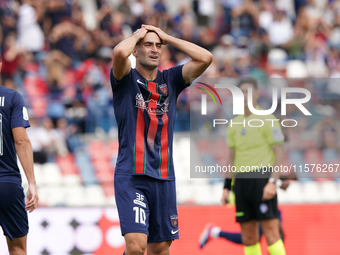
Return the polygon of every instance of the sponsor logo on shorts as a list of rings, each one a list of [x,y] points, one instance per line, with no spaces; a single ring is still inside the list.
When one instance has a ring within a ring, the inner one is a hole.
[[[261,206],[259,207],[260,211],[260,212],[264,214],[268,212],[268,205],[263,203],[259,205]]]
[[[142,201],[144,200],[144,195],[142,195],[138,193],[136,193],[136,199],[133,200],[133,203],[141,206],[145,208],[146,208],[146,204]]]
[[[174,215],[170,216],[170,217],[172,225],[176,228],[178,227],[178,215]]]
[[[236,217],[240,217],[244,216],[244,212],[236,212]]]
[[[172,235],[173,234],[175,234],[180,230],[173,231],[175,230],[171,230]]]

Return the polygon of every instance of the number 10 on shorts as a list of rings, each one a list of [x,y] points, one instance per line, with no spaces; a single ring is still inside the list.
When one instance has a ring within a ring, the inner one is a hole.
[[[135,207],[133,207],[133,211],[135,211],[135,223],[140,223],[146,225],[145,220],[146,220],[146,216],[145,212],[143,208]]]

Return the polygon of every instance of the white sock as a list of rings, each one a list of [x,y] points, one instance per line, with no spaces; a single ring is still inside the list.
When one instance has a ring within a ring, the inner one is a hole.
[[[210,236],[213,238],[218,238],[221,231],[221,228],[219,227],[214,227],[211,229]]]

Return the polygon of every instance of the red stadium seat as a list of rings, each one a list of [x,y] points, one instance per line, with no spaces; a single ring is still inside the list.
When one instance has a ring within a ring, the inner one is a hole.
[[[70,153],[64,156],[57,156],[56,158],[56,162],[59,166],[63,175],[70,175],[79,174],[79,171],[75,163],[73,154]]]

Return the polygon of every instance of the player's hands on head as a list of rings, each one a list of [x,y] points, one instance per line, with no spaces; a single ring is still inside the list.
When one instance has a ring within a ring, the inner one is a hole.
[[[223,205],[228,204],[229,202],[229,190],[227,189],[223,189],[223,191],[221,201]]]
[[[26,203],[25,210],[30,212],[30,213],[34,211],[37,207],[39,199],[38,197],[37,190],[35,185],[29,185],[27,193]]]
[[[275,196],[276,192],[276,184],[271,182],[268,182],[265,186],[263,190],[263,193],[262,200],[269,200],[273,198]]]
[[[168,34],[167,34],[159,28],[151,25],[144,25],[143,23],[142,28],[148,29],[146,30],[151,31],[153,31],[157,33],[157,34],[160,38],[163,45],[166,45],[168,43],[169,39],[168,40],[169,36]]]
[[[134,33],[134,35],[138,37],[139,39],[139,41],[143,39],[145,36],[148,30],[143,27],[140,27],[142,28],[136,30]]]

